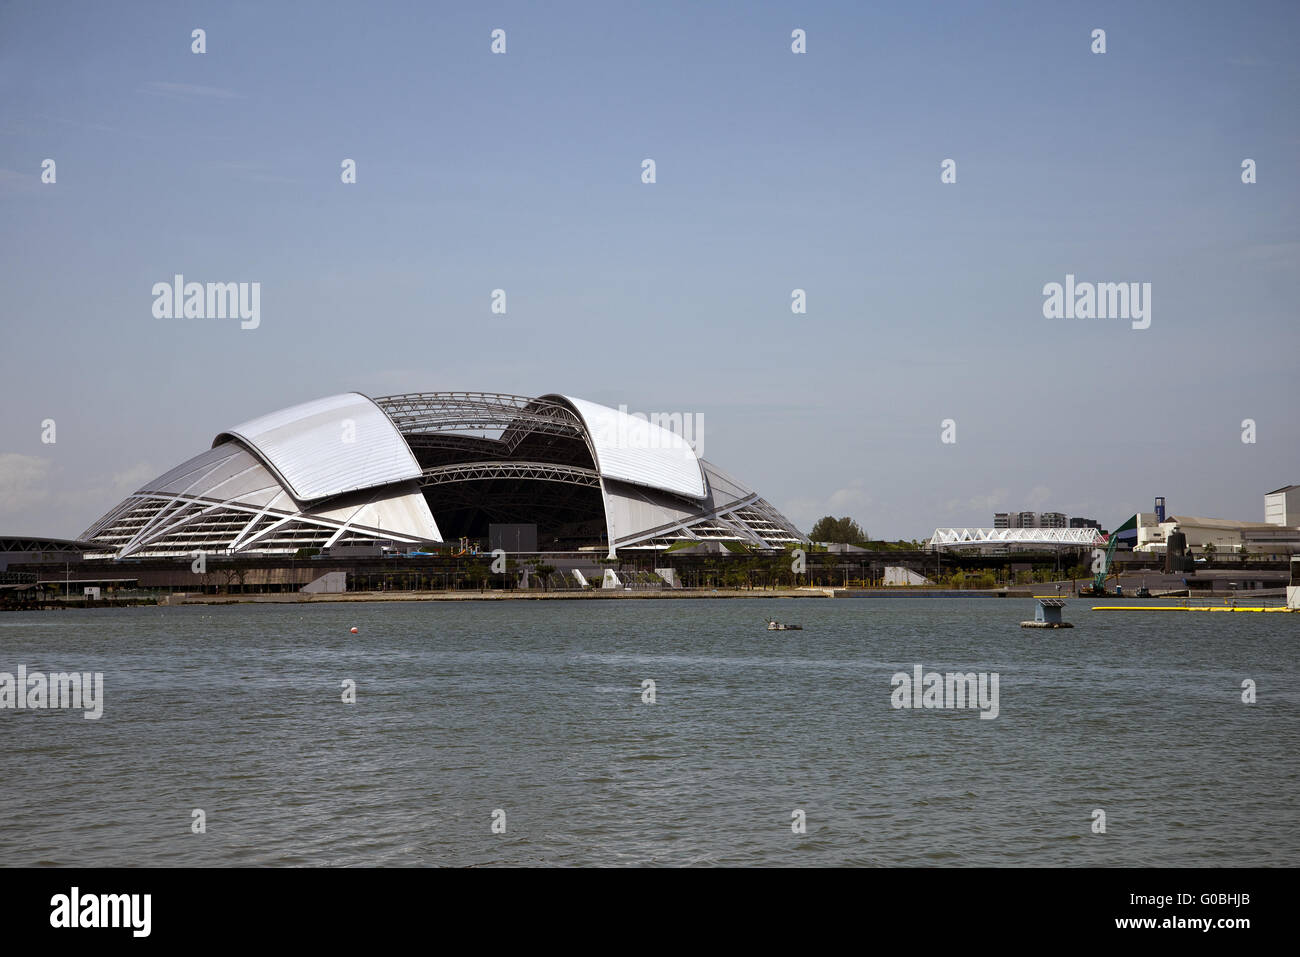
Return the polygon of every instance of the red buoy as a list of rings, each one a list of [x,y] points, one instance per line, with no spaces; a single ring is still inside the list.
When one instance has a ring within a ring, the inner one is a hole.
[[[352,634],[358,634],[358,628],[354,626],[350,630]]]

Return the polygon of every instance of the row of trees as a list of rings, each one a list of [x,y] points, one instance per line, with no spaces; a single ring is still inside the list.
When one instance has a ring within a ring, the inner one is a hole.
[[[810,533],[811,541],[818,542],[854,545],[876,551],[903,550],[914,550],[923,547],[919,540],[901,540],[890,542],[879,540],[872,540],[867,531],[860,526],[853,518],[846,516],[838,518],[828,515],[818,520],[814,525]]]

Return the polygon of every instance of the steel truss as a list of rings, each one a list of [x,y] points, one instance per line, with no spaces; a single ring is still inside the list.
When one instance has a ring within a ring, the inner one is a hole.
[[[755,492],[718,510],[702,510],[684,519],[617,540],[614,547],[662,548],[682,540],[711,541],[740,540],[761,548],[778,547],[782,545],[806,543],[807,539],[787,522],[780,513]]]
[[[937,528],[927,545],[933,549],[975,547],[993,545],[1003,546],[1018,545],[1040,545],[1058,547],[1093,547],[1106,544],[1106,539],[1094,528]]]
[[[432,467],[424,470],[419,481],[421,485],[440,485],[452,483],[504,479],[517,479],[550,482],[600,488],[600,475],[592,469],[538,462],[474,462]]]
[[[333,545],[346,540],[366,541],[381,540],[420,545],[424,539],[322,516],[192,496],[135,493],[93,528],[94,545],[103,544],[116,558],[156,554],[188,554],[193,551],[226,554],[248,551],[295,551],[300,547]]]

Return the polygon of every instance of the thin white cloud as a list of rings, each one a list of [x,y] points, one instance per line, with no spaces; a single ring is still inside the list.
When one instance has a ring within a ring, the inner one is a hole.
[[[837,517],[850,516],[871,534],[870,517],[866,511],[874,501],[860,480],[854,480],[849,486],[837,489],[824,498],[804,498],[786,502],[781,511],[803,531],[808,532],[817,520],[827,515]]]
[[[297,184],[304,181],[291,177],[282,176],[263,164],[254,162],[238,162],[221,161],[208,164],[211,168],[232,174],[236,178],[252,182]]]
[[[1241,258],[1248,261],[1280,265],[1293,269],[1300,261],[1300,242],[1281,242],[1279,243],[1257,243],[1246,246],[1241,253]]]
[[[138,490],[147,481],[158,476],[162,472],[149,463],[140,462],[110,476],[83,476],[87,481],[86,485],[73,489],[66,490],[60,493],[61,498],[66,498],[68,505],[76,504],[82,506],[89,501],[106,508],[116,504],[118,500]]]
[[[5,168],[0,168],[0,194],[6,195],[35,193],[42,186],[39,167],[31,172],[25,173]]]
[[[1030,510],[1041,510],[1043,506],[1048,504],[1052,496],[1051,490],[1045,486],[1040,485],[1034,487],[1028,494],[1026,498],[1027,505]]]
[[[21,514],[46,503],[50,499],[49,480],[52,462],[44,458],[14,453],[0,453],[0,514]]]
[[[203,98],[231,99],[240,98],[240,94],[228,89],[190,84],[159,81],[151,81],[143,86],[138,92],[184,99]]]
[[[986,527],[992,525],[993,513],[1006,507],[1009,491],[1004,488],[997,488],[986,493],[976,494],[965,500],[954,498],[945,501],[943,511],[949,514],[958,512],[970,517],[965,520],[967,527]]]
[[[154,466],[146,462],[140,462],[122,472],[114,474],[112,478],[112,487],[115,495],[123,496],[138,490],[143,484],[153,478],[157,477],[161,473]]]
[[[146,462],[140,462],[108,475],[86,472],[78,474],[76,482],[71,487],[65,478],[63,469],[47,469],[42,475],[42,489],[22,518],[34,534],[72,537],[80,534],[95,520],[149,480],[161,474],[161,470]],[[4,473],[0,470],[0,485],[4,484]]]
[[[838,489],[831,494],[828,501],[829,507],[835,510],[856,507],[864,507],[870,504],[872,500],[859,479],[850,484],[850,486]]]

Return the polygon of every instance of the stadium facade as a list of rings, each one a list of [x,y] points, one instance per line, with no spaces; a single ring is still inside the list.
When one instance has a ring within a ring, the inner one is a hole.
[[[91,558],[185,557],[199,551],[210,554],[293,555],[301,549],[387,545],[408,549],[465,538],[486,540],[491,524],[535,525],[540,550],[662,550],[680,542],[715,541],[776,549],[808,539],[760,495],[700,457],[684,438],[653,421],[581,399],[559,395],[536,398],[488,392],[430,392],[371,398],[356,392],[324,397],[262,416],[219,433],[210,448],[150,482],[125,499],[83,534]]]

